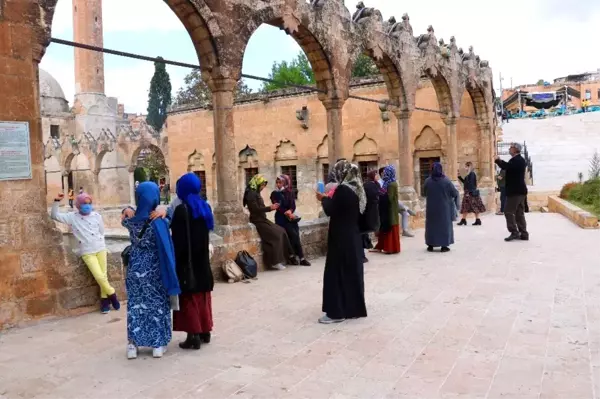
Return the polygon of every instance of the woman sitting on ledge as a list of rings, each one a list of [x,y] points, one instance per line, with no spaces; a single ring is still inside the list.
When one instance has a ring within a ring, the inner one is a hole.
[[[284,263],[295,265],[299,264],[295,258],[294,253],[285,230],[267,219],[266,212],[270,212],[278,209],[280,205],[276,203],[266,207],[260,192],[267,186],[267,180],[260,175],[255,175],[249,182],[244,194],[243,201],[243,205],[248,208],[250,214],[249,221],[255,225],[261,239],[261,244],[263,252],[263,257],[265,264],[277,270],[285,270]]]

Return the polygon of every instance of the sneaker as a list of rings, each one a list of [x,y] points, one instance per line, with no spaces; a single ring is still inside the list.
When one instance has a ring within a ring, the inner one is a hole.
[[[300,262],[300,265],[303,266],[311,266],[311,264],[308,260],[304,259],[303,258]]]
[[[162,358],[165,353],[167,352],[167,348],[165,347],[159,347],[157,348],[153,348],[153,357],[156,358]]]
[[[114,310],[119,310],[121,305],[120,306],[120,302],[118,301],[116,293],[112,294],[113,295],[108,296],[108,298]]]
[[[127,349],[127,357],[129,360],[136,359],[138,354],[138,350],[136,346],[133,344],[128,344]]]
[[[276,270],[285,270],[286,268],[283,264],[279,263],[280,264],[273,265],[272,268]]]
[[[413,238],[414,236],[414,234],[409,231],[403,231],[402,236],[405,237]]]
[[[330,318],[326,315],[317,320],[319,323],[324,324],[329,324],[340,323],[346,320],[344,319],[334,319]]]
[[[102,298],[101,301],[101,313],[104,314],[108,314],[110,311],[110,300],[107,298]]]

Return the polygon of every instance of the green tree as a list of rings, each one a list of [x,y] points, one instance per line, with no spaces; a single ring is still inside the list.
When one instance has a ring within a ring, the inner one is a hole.
[[[268,78],[277,81],[275,82],[267,82],[263,83],[263,91],[272,91],[281,89],[286,87],[290,84],[299,85],[310,85],[315,83],[314,73],[313,72],[307,57],[302,51],[296,58],[289,62],[288,61],[274,62]]]
[[[352,73],[352,77],[359,78],[379,76],[380,72],[378,68],[375,64],[372,58],[365,54],[361,54],[355,63],[353,67]]]
[[[543,84],[545,83],[544,79],[539,79],[536,84],[539,86],[545,85]]]
[[[163,154],[159,150],[152,148],[150,148],[144,151],[143,157],[139,160],[139,166],[143,168],[145,172],[146,176],[146,180],[151,181],[158,182],[162,178],[167,177],[169,170],[165,162]]]
[[[169,75],[166,69],[166,65],[161,62],[155,62],[155,72],[151,81],[148,100],[148,110],[147,120],[148,124],[152,126],[156,131],[160,131],[167,117],[167,108],[171,105],[172,99],[171,94],[172,88]]]
[[[200,70],[192,70],[184,79],[184,86],[178,90],[174,104],[178,106],[189,104],[198,105],[204,107],[210,107],[212,104],[212,95],[210,90],[206,83],[202,80]],[[252,89],[248,87],[244,80],[240,79],[237,84],[234,94],[234,100],[239,100],[252,93]]]

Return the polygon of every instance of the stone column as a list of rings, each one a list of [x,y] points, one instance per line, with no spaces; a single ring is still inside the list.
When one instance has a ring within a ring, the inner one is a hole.
[[[399,194],[402,200],[416,204],[418,197],[414,185],[414,163],[412,153],[412,139],[410,129],[410,119],[412,115],[412,111],[400,110],[394,111],[398,121],[398,147],[399,169],[398,175],[400,190]]]
[[[238,158],[236,150],[234,130],[233,109],[234,100],[233,92],[238,80],[230,78],[212,78],[210,85],[212,90],[215,146],[217,188],[217,206],[215,210],[217,223],[222,225],[243,223],[244,219],[238,188],[237,175]]]
[[[343,136],[342,129],[343,131],[342,109],[345,101],[340,99],[327,99],[322,102],[327,112],[328,149],[328,154],[330,169],[331,169],[338,159],[347,157],[344,150]]]
[[[130,205],[135,206],[135,184],[134,169],[136,168],[130,168],[129,171],[129,189]]]
[[[442,119],[446,125],[447,129],[447,147],[446,151],[447,155],[447,164],[445,173],[447,177],[457,185],[458,179],[458,171],[459,167],[458,160],[457,133],[457,117],[453,116],[448,116]]]
[[[481,187],[489,187],[493,186],[492,164],[491,160],[492,152],[492,133],[490,123],[478,121],[480,136],[479,166],[480,174],[479,178]]]
[[[41,7],[37,2],[2,2],[0,22],[0,91],[2,98],[0,109],[0,121],[17,122],[28,122],[29,131],[31,178],[20,180],[0,180],[0,282],[2,299],[0,303],[0,329],[30,319],[56,313],[59,307],[59,297],[57,290],[65,286],[67,280],[58,271],[65,266],[65,253],[61,247],[62,237],[49,218],[46,196],[44,157],[39,99],[38,64],[41,59],[43,47],[35,42],[37,29],[44,30],[36,22],[34,10],[38,12]]]

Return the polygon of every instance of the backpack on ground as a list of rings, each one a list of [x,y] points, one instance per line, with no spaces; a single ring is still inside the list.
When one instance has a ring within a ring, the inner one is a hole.
[[[245,277],[252,279],[257,277],[258,271],[258,264],[253,258],[247,251],[243,250],[238,253],[235,259],[235,263],[239,266],[243,273]]]
[[[227,279],[229,283],[233,283],[241,281],[244,279],[244,273],[240,268],[235,262],[231,260],[227,260],[222,267],[224,274]]]

